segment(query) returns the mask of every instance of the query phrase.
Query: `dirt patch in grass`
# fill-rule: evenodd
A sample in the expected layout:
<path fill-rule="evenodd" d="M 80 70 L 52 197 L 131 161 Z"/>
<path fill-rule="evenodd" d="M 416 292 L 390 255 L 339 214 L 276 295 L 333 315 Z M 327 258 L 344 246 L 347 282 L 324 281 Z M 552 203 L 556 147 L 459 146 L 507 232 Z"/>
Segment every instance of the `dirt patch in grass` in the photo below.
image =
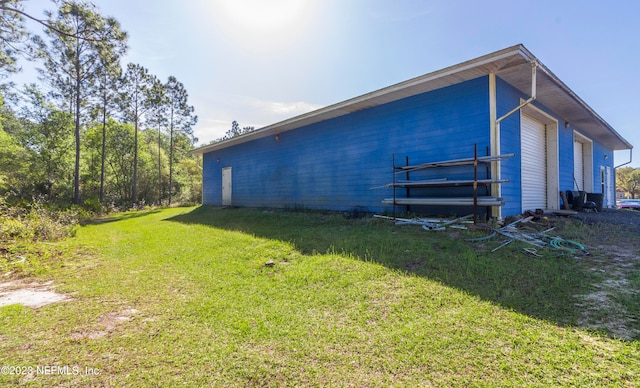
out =
<path fill-rule="evenodd" d="M 56 292 L 51 281 L 44 283 L 39 283 L 31 281 L 18 280 L 10 281 L 0 282 L 0 307 L 15 304 L 21 304 L 28 307 L 38 308 L 51 303 L 62 302 L 72 299 L 66 295 Z"/>
<path fill-rule="evenodd" d="M 138 310 L 131 308 L 118 311 L 110 312 L 100 317 L 100 318 L 94 328 L 71 333 L 71 338 L 75 340 L 90 339 L 94 339 L 101 338 L 113 331 L 121 324 L 130 320 L 134 315 L 138 314 Z"/>
<path fill-rule="evenodd" d="M 640 338 L 640 317 L 637 310 L 637 303 L 628 303 L 640 298 L 640 285 L 638 281 L 640 274 L 640 212 L 636 211 L 606 209 L 600 213 L 581 213 L 575 216 L 591 229 L 590 244 L 593 251 L 592 255 L 582 259 L 589 265 L 591 271 L 598 280 L 589 294 L 576 295 L 577 305 L 582 311 L 582 316 L 578 323 L 581 326 L 598 330 L 603 330 L 616 337 L 627 340 L 634 340 Z"/>

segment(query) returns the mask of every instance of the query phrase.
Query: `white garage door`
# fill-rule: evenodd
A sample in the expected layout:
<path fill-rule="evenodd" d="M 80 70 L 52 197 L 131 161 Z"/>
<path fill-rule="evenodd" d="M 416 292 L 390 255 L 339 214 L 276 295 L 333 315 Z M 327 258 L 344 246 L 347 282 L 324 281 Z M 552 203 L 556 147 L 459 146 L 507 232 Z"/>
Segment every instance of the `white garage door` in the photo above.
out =
<path fill-rule="evenodd" d="M 547 166 L 545 125 L 522 113 L 521 120 L 521 155 L 522 201 L 522 211 L 547 208 L 547 181 L 546 176 Z"/>

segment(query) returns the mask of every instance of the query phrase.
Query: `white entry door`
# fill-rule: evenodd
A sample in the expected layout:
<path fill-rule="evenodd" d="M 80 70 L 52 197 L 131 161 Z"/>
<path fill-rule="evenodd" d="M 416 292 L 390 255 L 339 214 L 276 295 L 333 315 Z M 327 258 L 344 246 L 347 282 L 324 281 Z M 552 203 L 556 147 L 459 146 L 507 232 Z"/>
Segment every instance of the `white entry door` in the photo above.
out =
<path fill-rule="evenodd" d="M 611 208 L 615 206 L 614 174 L 612 167 L 608 166 L 606 168 L 606 179 L 605 198 L 604 205 Z"/>
<path fill-rule="evenodd" d="M 226 167 L 222 169 L 222 206 L 232 206 L 232 167 Z"/>

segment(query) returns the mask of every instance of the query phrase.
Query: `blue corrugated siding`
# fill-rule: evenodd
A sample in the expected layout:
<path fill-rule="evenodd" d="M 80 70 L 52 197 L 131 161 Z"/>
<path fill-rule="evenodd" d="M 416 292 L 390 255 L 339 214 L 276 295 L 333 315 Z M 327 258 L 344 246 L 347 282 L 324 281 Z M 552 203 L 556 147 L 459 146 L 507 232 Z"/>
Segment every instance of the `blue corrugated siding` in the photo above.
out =
<path fill-rule="evenodd" d="M 593 193 L 602 193 L 600 170 L 601 167 L 609 167 L 613 169 L 613 151 L 607 148 L 597 141 L 592 139 L 593 143 Z M 615 188 L 614 193 L 615 195 Z"/>
<path fill-rule="evenodd" d="M 213 205 L 221 205 L 221 168 L 232 166 L 233 184 L 233 204 L 237 206 L 258 207 L 300 207 L 317 209 L 347 210 L 361 205 L 372 211 L 384 211 L 392 208 L 379 203 L 383 198 L 392 196 L 392 189 L 370 189 L 390 182 L 392 178 L 391 158 L 394 153 L 399 164 L 403 164 L 406 155 L 414 163 L 469 157 L 473 154 L 473 144 L 477 142 L 481 155 L 489 145 L 488 115 L 488 78 L 482 77 L 474 80 L 354 113 L 283 133 L 277 142 L 274 137 L 260 139 L 204 155 L 203 203 Z M 450 169 L 447 176 L 470 176 L 469 170 Z M 436 173 L 443 176 L 442 170 Z"/>
<path fill-rule="evenodd" d="M 203 156 L 203 184 L 202 189 L 203 205 L 220 205 L 222 200 L 222 194 L 221 183 L 222 177 L 221 166 L 216 160 L 218 153 L 205 153 Z"/>

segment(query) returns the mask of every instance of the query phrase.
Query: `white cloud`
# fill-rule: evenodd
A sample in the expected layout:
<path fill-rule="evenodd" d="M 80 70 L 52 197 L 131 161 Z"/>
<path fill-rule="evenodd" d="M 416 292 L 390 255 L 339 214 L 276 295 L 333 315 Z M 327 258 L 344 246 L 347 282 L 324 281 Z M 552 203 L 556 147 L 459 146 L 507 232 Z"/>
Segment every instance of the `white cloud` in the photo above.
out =
<path fill-rule="evenodd" d="M 282 120 L 300 115 L 322 108 L 324 106 L 306 102 L 279 102 L 273 101 L 253 100 L 249 103 L 265 114 L 272 116 L 278 117 L 278 120 Z"/>
<path fill-rule="evenodd" d="M 209 143 L 214 140 L 222 137 L 231 127 L 231 121 L 225 120 L 207 119 L 209 120 L 203 120 L 198 123 L 197 127 L 194 131 L 195 136 L 198 138 L 198 145 L 204 145 Z"/>

